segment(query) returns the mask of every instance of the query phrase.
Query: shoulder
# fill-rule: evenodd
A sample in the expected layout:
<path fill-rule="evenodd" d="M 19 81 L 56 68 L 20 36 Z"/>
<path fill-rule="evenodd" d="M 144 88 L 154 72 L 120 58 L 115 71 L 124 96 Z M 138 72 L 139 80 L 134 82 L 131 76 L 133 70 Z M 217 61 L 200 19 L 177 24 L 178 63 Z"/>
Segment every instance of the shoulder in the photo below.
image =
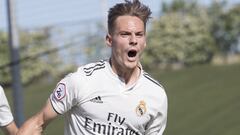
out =
<path fill-rule="evenodd" d="M 163 98 L 167 97 L 165 89 L 161 83 L 155 79 L 150 75 L 146 72 L 144 70 L 143 75 L 144 80 L 143 83 L 145 83 L 145 88 L 146 86 L 148 90 L 149 88 L 155 96 L 160 96 L 161 99 L 165 99 Z"/>
<path fill-rule="evenodd" d="M 77 71 L 70 73 L 63 78 L 60 82 L 61 83 L 68 85 L 68 87 L 79 87 L 77 86 L 81 85 L 81 87 L 85 86 L 91 79 L 96 78 L 95 74 L 101 77 L 101 75 L 95 73 L 102 70 L 100 69 L 104 69 L 106 65 L 106 61 L 102 60 L 101 61 L 80 66 L 77 70 Z"/>
<path fill-rule="evenodd" d="M 167 94 L 165 90 L 165 89 L 161 83 L 160 85 L 160 82 L 156 80 L 146 72 L 144 70 L 143 72 L 143 79 L 142 83 L 144 83 L 144 88 L 148 90 L 148 91 L 144 92 L 147 94 L 151 97 L 150 100 L 153 103 L 156 110 L 160 109 L 160 111 L 165 111 L 167 107 L 168 97 L 167 99 Z"/>
<path fill-rule="evenodd" d="M 0 92 L 4 91 L 3 90 L 2 86 L 0 84 Z"/>
<path fill-rule="evenodd" d="M 76 71 L 69 73 L 62 79 L 62 81 L 65 80 L 69 81 L 85 79 L 84 77 L 89 76 L 91 76 L 95 71 L 105 68 L 106 64 L 105 65 L 106 61 L 102 60 L 97 62 L 96 62 L 83 65 L 79 67 L 78 68 Z"/>
<path fill-rule="evenodd" d="M 4 93 L 4 91 L 2 87 L 0 85 L 0 94 L 1 98 Z"/>
<path fill-rule="evenodd" d="M 151 90 L 152 94 L 153 92 L 155 96 L 161 96 L 161 98 L 163 98 L 162 96 L 166 97 L 166 93 L 165 89 L 161 83 L 153 78 L 153 77 L 148 74 L 147 72 L 143 71 L 143 83 L 144 83 L 146 88 L 150 90 Z"/>
<path fill-rule="evenodd" d="M 154 85 L 163 89 L 165 88 L 158 82 L 160 81 L 155 80 L 152 76 L 147 73 L 148 72 L 143 71 L 143 77 L 146 79 L 149 84 Z"/>

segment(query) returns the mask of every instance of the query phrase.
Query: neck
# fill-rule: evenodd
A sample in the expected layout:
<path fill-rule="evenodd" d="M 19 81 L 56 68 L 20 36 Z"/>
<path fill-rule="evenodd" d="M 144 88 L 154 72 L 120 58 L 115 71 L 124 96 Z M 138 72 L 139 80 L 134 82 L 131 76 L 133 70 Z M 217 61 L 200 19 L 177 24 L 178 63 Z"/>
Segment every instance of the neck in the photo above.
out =
<path fill-rule="evenodd" d="M 114 73 L 116 73 L 119 77 L 120 78 L 125 81 L 126 86 L 129 86 L 135 83 L 139 77 L 141 70 L 142 69 L 138 66 L 134 67 L 136 68 L 131 69 L 125 68 L 118 64 L 114 61 L 113 61 L 111 57 L 110 62 L 110 64 Z"/>

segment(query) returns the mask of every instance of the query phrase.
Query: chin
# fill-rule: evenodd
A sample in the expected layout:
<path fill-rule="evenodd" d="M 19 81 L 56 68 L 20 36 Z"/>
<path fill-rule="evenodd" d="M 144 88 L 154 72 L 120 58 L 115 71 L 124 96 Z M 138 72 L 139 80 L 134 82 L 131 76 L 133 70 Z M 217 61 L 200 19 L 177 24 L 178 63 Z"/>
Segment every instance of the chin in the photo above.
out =
<path fill-rule="evenodd" d="M 133 69 L 134 69 L 138 66 L 138 62 L 137 61 L 135 62 L 128 62 L 125 64 L 126 68 L 130 70 Z"/>

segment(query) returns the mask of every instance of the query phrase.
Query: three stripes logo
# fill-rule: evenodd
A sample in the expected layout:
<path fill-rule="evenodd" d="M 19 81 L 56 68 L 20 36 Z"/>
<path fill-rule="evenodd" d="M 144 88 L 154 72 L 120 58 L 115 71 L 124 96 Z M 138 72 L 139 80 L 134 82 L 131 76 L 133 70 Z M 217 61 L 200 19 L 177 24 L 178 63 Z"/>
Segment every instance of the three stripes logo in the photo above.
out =
<path fill-rule="evenodd" d="M 98 96 L 90 100 L 91 102 L 96 103 L 103 103 L 103 102 L 100 96 Z"/>
<path fill-rule="evenodd" d="M 86 67 L 83 69 L 87 76 L 91 76 L 93 73 L 95 71 L 99 69 L 105 68 L 105 64 L 103 60 L 100 61 L 91 66 L 87 67 Z"/>

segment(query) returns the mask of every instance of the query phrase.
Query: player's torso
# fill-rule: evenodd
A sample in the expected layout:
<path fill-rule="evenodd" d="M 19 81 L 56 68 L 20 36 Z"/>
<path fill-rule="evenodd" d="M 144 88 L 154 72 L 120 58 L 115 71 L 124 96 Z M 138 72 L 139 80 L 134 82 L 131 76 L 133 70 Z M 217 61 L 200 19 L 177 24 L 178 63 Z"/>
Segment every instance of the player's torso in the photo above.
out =
<path fill-rule="evenodd" d="M 100 87 L 96 87 L 96 91 L 94 91 L 85 99 L 83 103 L 82 103 L 77 106 L 74 109 L 78 116 L 82 117 L 84 121 L 84 126 L 89 129 L 96 130 L 100 130 L 97 128 L 104 128 L 104 126 L 108 127 L 109 126 L 113 126 L 112 128 L 116 127 L 120 128 L 120 127 L 124 128 L 129 127 L 127 128 L 132 128 L 132 130 L 140 130 L 138 129 L 144 130 L 144 128 L 150 119 L 150 115 L 147 114 L 146 98 L 134 92 L 130 91 L 121 91 L 118 89 L 114 89 L 101 87 L 101 85 L 98 86 Z M 128 129 L 123 129 L 126 130 Z"/>
<path fill-rule="evenodd" d="M 110 75 L 105 73 L 104 68 L 103 71 L 95 71 L 91 76 L 86 78 L 86 83 L 83 88 L 80 86 L 87 93 L 83 95 L 85 95 L 79 104 L 73 108 L 71 110 L 69 114 L 71 114 L 70 119 L 77 119 L 79 123 L 84 127 L 87 132 L 91 134 L 107 134 L 105 135 L 130 134 L 135 135 L 142 134 L 151 118 L 151 117 L 155 115 L 153 104 L 155 98 L 154 91 L 150 92 L 152 89 L 146 89 L 146 86 L 142 85 L 140 78 L 135 85 L 128 88 L 125 87 L 123 83 L 119 80 Z"/>

